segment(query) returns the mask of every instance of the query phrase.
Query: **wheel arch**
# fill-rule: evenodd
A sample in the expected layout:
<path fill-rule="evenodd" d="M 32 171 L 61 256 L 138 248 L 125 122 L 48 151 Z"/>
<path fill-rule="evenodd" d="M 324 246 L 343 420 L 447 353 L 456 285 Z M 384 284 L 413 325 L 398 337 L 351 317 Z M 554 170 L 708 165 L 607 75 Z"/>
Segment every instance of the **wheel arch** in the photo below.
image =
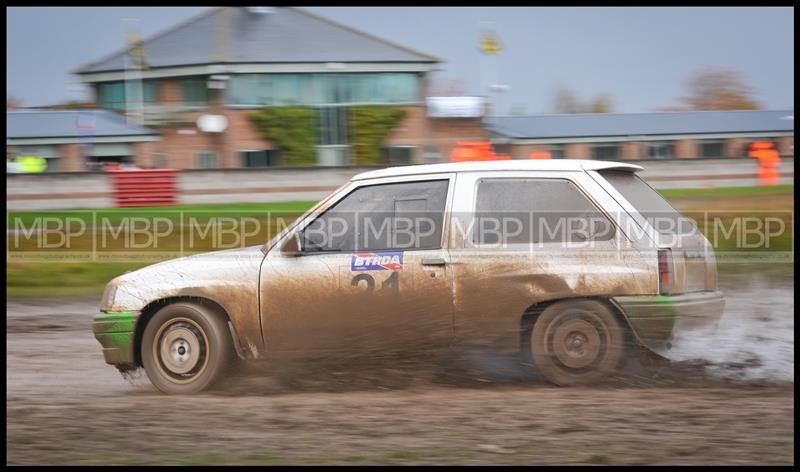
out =
<path fill-rule="evenodd" d="M 142 365 L 141 349 L 144 332 L 147 325 L 156 313 L 163 308 L 169 305 L 182 302 L 197 304 L 209 309 L 213 313 L 220 317 L 226 325 L 230 334 L 238 357 L 245 358 L 241 351 L 239 338 L 232 324 L 231 319 L 226 310 L 217 302 L 209 298 L 197 296 L 173 296 L 163 298 L 150 302 L 142 309 L 135 326 L 133 347 L 134 351 L 134 361 L 136 366 L 141 367 Z"/>
<path fill-rule="evenodd" d="M 601 303 L 607 307 L 621 323 L 624 328 L 626 340 L 626 344 L 642 344 L 623 310 L 616 304 L 608 298 L 604 297 L 575 297 L 573 298 L 561 298 L 543 301 L 532 304 L 523 312 L 520 318 L 520 350 L 521 360 L 526 364 L 532 364 L 532 354 L 529 340 L 532 333 L 534 324 L 544 310 L 553 305 L 564 302 L 591 301 L 596 301 Z"/>

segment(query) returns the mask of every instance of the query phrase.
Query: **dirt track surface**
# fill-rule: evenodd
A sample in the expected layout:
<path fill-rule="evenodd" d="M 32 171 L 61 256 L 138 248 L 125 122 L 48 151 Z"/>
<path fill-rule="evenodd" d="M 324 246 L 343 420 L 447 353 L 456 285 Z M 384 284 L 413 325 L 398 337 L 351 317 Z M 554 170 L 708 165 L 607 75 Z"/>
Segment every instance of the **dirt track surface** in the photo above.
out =
<path fill-rule="evenodd" d="M 510 363 L 449 353 L 432 358 L 336 359 L 272 366 L 243 366 L 217 390 L 192 397 L 167 397 L 156 392 L 142 372 L 126 382 L 115 369 L 105 364 L 89 325 L 98 300 L 7 304 L 7 464 L 15 464 L 671 464 L 794 464 L 793 279 L 779 278 L 720 281 L 729 298 L 723 329 L 686 340 L 675 354 L 680 361 L 662 369 L 655 378 L 642 378 L 635 365 L 605 385 L 589 388 L 555 388 Z"/>

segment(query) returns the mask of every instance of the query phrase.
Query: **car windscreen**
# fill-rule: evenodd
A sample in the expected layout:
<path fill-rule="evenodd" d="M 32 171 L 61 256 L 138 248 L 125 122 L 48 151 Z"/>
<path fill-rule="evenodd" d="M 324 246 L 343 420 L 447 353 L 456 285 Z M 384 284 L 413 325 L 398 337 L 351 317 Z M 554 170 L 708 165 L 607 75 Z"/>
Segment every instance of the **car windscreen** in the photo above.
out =
<path fill-rule="evenodd" d="M 678 234 L 690 234 L 696 232 L 697 228 L 690 219 L 682 215 L 662 196 L 642 179 L 632 172 L 608 171 L 599 172 L 659 233 L 667 235 Z"/>

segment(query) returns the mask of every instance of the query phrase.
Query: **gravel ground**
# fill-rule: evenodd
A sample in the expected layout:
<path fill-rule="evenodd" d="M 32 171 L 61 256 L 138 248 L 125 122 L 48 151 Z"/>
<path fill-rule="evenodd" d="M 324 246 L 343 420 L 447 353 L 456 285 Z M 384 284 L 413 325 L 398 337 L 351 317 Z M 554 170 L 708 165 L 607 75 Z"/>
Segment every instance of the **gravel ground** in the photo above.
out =
<path fill-rule="evenodd" d="M 169 397 L 158 394 L 140 371 L 128 380 L 105 363 L 89 328 L 98 300 L 7 302 L 7 464 L 21 464 L 643 464 L 794 464 L 794 285 L 790 267 L 786 274 L 762 274 L 745 269 L 719 281 L 727 297 L 726 313 L 718 328 L 685 335 L 669 353 L 673 362 L 654 377 L 643 377 L 635 365 L 605 385 L 589 388 L 556 388 L 513 368 L 486 371 L 486 360 L 445 355 L 425 358 L 389 357 L 368 363 L 353 359 L 322 359 L 278 366 L 244 365 L 214 392 L 190 397 Z"/>

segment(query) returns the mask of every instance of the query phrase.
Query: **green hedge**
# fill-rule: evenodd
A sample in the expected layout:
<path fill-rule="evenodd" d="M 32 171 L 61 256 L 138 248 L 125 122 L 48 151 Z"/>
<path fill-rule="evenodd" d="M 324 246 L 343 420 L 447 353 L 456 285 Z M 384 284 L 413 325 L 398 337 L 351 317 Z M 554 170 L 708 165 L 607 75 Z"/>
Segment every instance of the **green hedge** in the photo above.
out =
<path fill-rule="evenodd" d="M 406 110 L 398 108 L 379 106 L 365 106 L 350 108 L 350 143 L 354 152 L 354 164 L 361 165 L 378 164 L 382 163 L 381 147 L 391 132 L 406 116 Z"/>
<path fill-rule="evenodd" d="M 316 151 L 315 147 L 318 142 L 317 115 L 314 109 L 309 107 L 266 107 L 261 110 L 250 114 L 251 121 L 255 124 L 261 135 L 275 143 L 281 150 L 284 165 L 314 165 L 316 161 Z M 364 106 L 349 108 L 350 145 L 354 155 L 353 163 L 359 165 L 382 164 L 381 147 L 391 132 L 406 116 L 405 109 L 383 106 Z"/>
<path fill-rule="evenodd" d="M 266 107 L 260 111 L 250 114 L 250 118 L 262 135 L 276 144 L 280 148 L 283 164 L 289 166 L 316 165 L 316 151 L 315 147 L 317 139 L 316 115 L 313 109 L 308 107 Z"/>

